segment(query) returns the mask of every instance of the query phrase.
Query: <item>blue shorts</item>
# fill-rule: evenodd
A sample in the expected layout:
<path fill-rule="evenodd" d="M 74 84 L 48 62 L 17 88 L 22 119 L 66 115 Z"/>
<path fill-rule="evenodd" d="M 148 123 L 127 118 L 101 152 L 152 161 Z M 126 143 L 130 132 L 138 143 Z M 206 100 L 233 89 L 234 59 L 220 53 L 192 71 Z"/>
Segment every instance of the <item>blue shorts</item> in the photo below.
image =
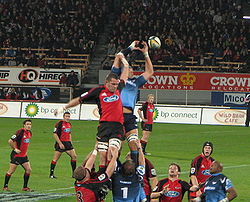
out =
<path fill-rule="evenodd" d="M 124 119 L 124 125 L 125 131 L 126 133 L 130 131 L 138 128 L 136 120 L 138 118 L 132 113 L 123 113 Z"/>

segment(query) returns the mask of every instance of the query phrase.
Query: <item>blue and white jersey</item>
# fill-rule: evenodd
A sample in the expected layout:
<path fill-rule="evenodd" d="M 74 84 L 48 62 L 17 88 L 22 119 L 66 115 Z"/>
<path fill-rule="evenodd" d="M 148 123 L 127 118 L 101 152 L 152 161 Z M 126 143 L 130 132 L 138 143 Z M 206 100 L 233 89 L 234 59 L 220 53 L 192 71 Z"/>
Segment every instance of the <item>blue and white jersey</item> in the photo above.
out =
<path fill-rule="evenodd" d="M 144 77 L 145 76 L 140 75 L 139 77 L 129 78 L 128 79 L 126 82 L 126 84 L 121 93 L 122 104 L 123 106 L 132 110 L 134 109 L 137 100 L 139 88 L 144 85 L 147 81 Z"/>
<path fill-rule="evenodd" d="M 112 177 L 112 189 L 113 201 L 116 202 L 121 202 L 119 201 L 128 202 L 140 202 L 141 200 L 141 184 L 143 181 L 143 176 L 145 173 L 145 167 L 143 166 L 138 166 L 137 169 L 136 174 L 129 176 L 123 176 L 121 173 L 121 169 L 117 168 Z"/>
<path fill-rule="evenodd" d="M 224 175 L 220 173 L 216 174 L 212 174 L 212 176 L 211 177 L 207 179 L 204 190 L 206 202 L 217 202 L 225 198 L 226 196 L 227 190 L 233 187 L 231 180 L 229 179 Z"/>

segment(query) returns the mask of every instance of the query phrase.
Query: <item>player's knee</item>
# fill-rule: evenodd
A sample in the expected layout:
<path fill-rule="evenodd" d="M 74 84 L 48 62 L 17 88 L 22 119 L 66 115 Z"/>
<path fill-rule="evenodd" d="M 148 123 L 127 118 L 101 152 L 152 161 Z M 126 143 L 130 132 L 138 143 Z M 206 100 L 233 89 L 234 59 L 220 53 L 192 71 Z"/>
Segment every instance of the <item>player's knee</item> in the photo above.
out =
<path fill-rule="evenodd" d="M 30 174 L 32 170 L 30 167 L 28 168 L 26 168 L 25 171 L 27 174 Z"/>
<path fill-rule="evenodd" d="M 112 148 L 117 148 L 119 150 L 121 147 L 121 141 L 120 140 L 116 138 L 113 138 L 109 140 L 109 146 L 112 150 Z"/>
<path fill-rule="evenodd" d="M 71 155 L 71 159 L 74 160 L 78 159 L 77 158 L 77 156 L 78 155 L 75 154 Z"/>
<path fill-rule="evenodd" d="M 97 144 L 97 148 L 99 152 L 107 152 L 108 150 L 108 145 L 110 145 L 106 142 L 98 142 Z"/>
<path fill-rule="evenodd" d="M 134 133 L 132 134 L 131 134 L 127 137 L 127 141 L 130 143 L 131 142 L 136 142 L 138 139 L 138 134 Z"/>

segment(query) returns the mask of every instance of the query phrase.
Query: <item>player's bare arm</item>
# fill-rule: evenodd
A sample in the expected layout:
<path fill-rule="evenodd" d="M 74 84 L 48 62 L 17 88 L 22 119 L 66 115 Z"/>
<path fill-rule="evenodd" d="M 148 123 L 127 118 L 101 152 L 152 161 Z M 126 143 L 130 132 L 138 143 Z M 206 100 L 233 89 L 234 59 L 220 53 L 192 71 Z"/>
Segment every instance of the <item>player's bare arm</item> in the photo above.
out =
<path fill-rule="evenodd" d="M 61 149 L 65 149 L 65 146 L 64 146 L 56 133 L 53 133 L 54 138 L 55 140 L 58 144 L 60 148 Z"/>
<path fill-rule="evenodd" d="M 142 112 L 139 108 L 138 111 L 137 111 L 139 116 L 142 120 L 143 122 L 147 122 L 148 120 L 144 118 L 144 117 Z"/>
<path fill-rule="evenodd" d="M 110 161 L 106 170 L 106 173 L 109 178 L 111 177 L 115 169 L 116 165 L 116 161 L 118 157 L 118 149 L 113 149 L 112 151 L 111 149 L 111 154 L 112 156 L 111 161 Z"/>
<path fill-rule="evenodd" d="M 80 104 L 80 97 L 78 97 L 71 100 L 71 101 L 67 103 L 64 107 L 60 107 L 60 108 L 55 110 L 54 115 L 57 116 L 59 114 L 63 113 L 64 111 L 65 110 L 72 107 L 76 106 Z"/>
<path fill-rule="evenodd" d="M 9 139 L 8 142 L 11 147 L 16 153 L 20 153 L 22 151 L 18 149 L 16 143 L 16 142 L 11 139 Z"/>
<path fill-rule="evenodd" d="M 228 189 L 227 192 L 228 193 L 226 198 L 218 202 L 227 202 L 231 201 L 237 197 L 237 193 L 235 189 L 235 188 L 232 187 Z"/>
<path fill-rule="evenodd" d="M 149 80 L 149 78 L 153 75 L 154 71 L 153 69 L 153 65 L 149 56 L 148 51 L 148 46 L 146 42 L 142 42 L 143 46 L 143 48 L 141 49 L 139 49 L 143 54 L 145 58 L 145 70 L 143 74 L 142 74 L 145 79 L 145 80 Z"/>

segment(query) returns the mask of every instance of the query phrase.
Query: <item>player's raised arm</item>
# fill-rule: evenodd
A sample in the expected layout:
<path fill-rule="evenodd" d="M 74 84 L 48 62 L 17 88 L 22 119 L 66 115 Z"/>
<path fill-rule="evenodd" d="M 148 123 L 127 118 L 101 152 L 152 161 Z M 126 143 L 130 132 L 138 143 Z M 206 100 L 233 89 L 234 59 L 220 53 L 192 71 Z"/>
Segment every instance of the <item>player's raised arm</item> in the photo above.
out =
<path fill-rule="evenodd" d="M 153 75 L 154 71 L 153 69 L 153 65 L 149 56 L 148 50 L 148 46 L 146 42 L 142 42 L 143 46 L 143 48 L 141 49 L 139 49 L 143 54 L 145 58 L 145 70 L 143 74 L 142 74 L 145 79 L 145 80 L 149 80 L 149 78 Z"/>
<path fill-rule="evenodd" d="M 80 104 L 80 97 L 76 97 L 78 98 L 75 98 L 68 102 L 65 106 L 61 107 L 60 108 L 55 110 L 54 115 L 57 116 L 59 114 L 63 113 L 66 109 L 76 106 Z"/>
<path fill-rule="evenodd" d="M 116 165 L 116 161 L 118 157 L 118 149 L 113 149 L 112 151 L 111 149 L 111 154 L 112 156 L 111 161 L 110 161 L 106 170 L 106 173 L 109 178 L 111 177 L 115 169 Z"/>
<path fill-rule="evenodd" d="M 125 58 L 129 54 L 134 50 L 138 50 L 137 44 L 138 46 L 139 42 L 140 41 L 133 41 L 128 48 L 124 49 L 120 52 L 117 54 L 116 55 L 115 59 L 113 63 L 111 71 L 116 74 L 120 76 L 121 72 L 122 61 L 121 58 L 122 60 L 121 53 Z"/>

